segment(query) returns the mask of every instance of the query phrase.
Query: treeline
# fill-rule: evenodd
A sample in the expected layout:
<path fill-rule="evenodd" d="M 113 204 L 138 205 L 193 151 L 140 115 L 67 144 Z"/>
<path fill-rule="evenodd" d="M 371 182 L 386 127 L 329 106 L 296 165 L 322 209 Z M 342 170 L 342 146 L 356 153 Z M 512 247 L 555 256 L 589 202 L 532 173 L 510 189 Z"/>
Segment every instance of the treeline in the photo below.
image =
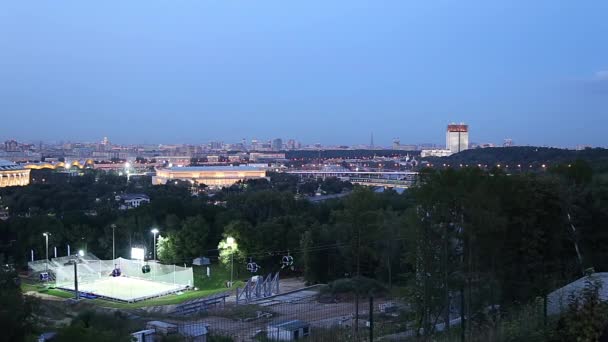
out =
<path fill-rule="evenodd" d="M 391 157 L 411 155 L 420 155 L 419 151 L 388 150 L 361 149 L 353 150 L 346 149 L 342 150 L 329 150 L 322 149 L 318 150 L 301 150 L 285 151 L 286 157 L 288 159 L 295 159 L 314 160 L 319 158 L 324 159 L 343 158 L 347 159 L 381 157 Z"/>
<path fill-rule="evenodd" d="M 212 196 L 192 196 L 186 185 L 149 186 L 149 181 L 132 181 L 127 185 L 120 177 L 92 175 L 64 188 L 42 185 L 2 190 L 2 202 L 15 209 L 16 215 L 0 225 L 4 254 L 23 266 L 33 248 L 40 257 L 44 251 L 43 232 L 51 232 L 50 246 L 85 248 L 102 258 L 110 258 L 112 251 L 112 227 L 115 226 L 117 255 L 128 258 L 130 247 L 143 246 L 152 251 L 151 227 L 160 229 L 159 255 L 162 261 L 172 263 L 190 262 L 196 256 L 218 257 L 218 243 L 230 236 L 236 240 L 235 267 L 244 278 L 246 262 L 254 261 L 261 266 L 261 274 L 281 270 L 281 257 L 288 255 L 294 257 L 294 269 L 286 268 L 280 272 L 303 275 L 309 283 L 327 283 L 341 278 L 374 280 L 386 290 L 403 292 L 412 306 L 418 326 L 431 333 L 436 323 L 448 320 L 455 315 L 472 317 L 493 307 L 507 308 L 544 297 L 552 290 L 580 277 L 591 270 L 608 271 L 608 181 L 585 161 L 571 161 L 541 173 L 506 174 L 502 169 L 485 170 L 470 168 L 423 171 L 416 186 L 401 194 L 388 190 L 378 193 L 369 188 L 356 187 L 348 197 L 313 204 L 297 196 L 301 182 L 286 174 L 273 174 L 270 182 L 257 180 L 236 185 Z M 124 190 L 146 192 L 152 203 L 131 210 L 119 211 L 113 201 L 114 194 Z M 28 216 L 18 216 L 33 207 L 38 208 Z M 471 325 L 465 325 L 466 334 L 475 334 Z M 96 210 L 96 215 L 88 215 L 81 209 Z"/>
<path fill-rule="evenodd" d="M 527 146 L 519 146 L 515 147 L 506 147 L 484 148 L 471 149 L 460 152 L 447 157 L 437 158 L 439 157 L 425 158 L 430 162 L 436 165 L 448 164 L 454 167 L 464 165 L 474 166 L 479 164 L 486 165 L 491 168 L 499 164 L 503 166 L 509 165 L 512 170 L 516 171 L 518 163 L 525 170 L 529 170 L 531 165 L 533 169 L 540 169 L 543 164 L 550 166 L 569 163 L 575 160 L 582 160 L 588 163 L 597 172 L 608 172 L 608 149 L 600 148 L 588 148 L 580 150 L 570 150 L 554 148 Z"/>

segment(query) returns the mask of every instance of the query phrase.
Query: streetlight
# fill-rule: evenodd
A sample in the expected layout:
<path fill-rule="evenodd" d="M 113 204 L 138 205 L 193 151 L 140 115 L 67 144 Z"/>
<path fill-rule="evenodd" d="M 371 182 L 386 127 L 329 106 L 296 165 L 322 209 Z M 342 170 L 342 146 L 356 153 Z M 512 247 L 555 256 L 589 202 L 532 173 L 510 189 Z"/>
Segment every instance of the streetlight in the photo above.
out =
<path fill-rule="evenodd" d="M 75 299 L 77 302 L 80 298 L 78 287 L 78 267 L 77 269 L 78 262 L 78 258 L 72 258 L 66 265 L 65 263 L 66 267 L 69 264 L 73 264 L 74 268 L 74 287 Z M 85 253 L 81 248 L 74 257 L 82 257 L 86 254 Z"/>
<path fill-rule="evenodd" d="M 131 163 L 130 163 L 127 161 L 124 165 L 125 171 L 127 178 L 127 182 L 129 182 L 130 174 Z"/>
<path fill-rule="evenodd" d="M 155 228 L 151 230 L 151 233 L 153 233 L 153 260 L 156 261 L 156 236 L 159 232 L 160 231 L 156 228 Z"/>
<path fill-rule="evenodd" d="M 227 237 L 226 242 L 226 247 L 230 248 L 231 254 L 231 271 L 230 286 L 232 286 L 233 282 L 233 259 L 234 249 L 235 249 L 237 245 L 234 238 L 232 237 Z"/>
<path fill-rule="evenodd" d="M 113 260 L 115 260 L 115 231 L 116 225 L 114 224 L 111 225 L 112 231 L 113 248 Z"/>

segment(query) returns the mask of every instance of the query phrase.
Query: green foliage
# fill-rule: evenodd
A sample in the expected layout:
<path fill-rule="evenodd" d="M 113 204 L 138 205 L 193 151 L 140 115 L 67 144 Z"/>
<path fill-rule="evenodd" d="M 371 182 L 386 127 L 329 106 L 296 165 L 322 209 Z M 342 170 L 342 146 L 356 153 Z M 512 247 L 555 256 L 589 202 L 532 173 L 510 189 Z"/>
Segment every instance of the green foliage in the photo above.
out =
<path fill-rule="evenodd" d="M 319 187 L 326 192 L 338 192 L 351 187 L 336 179 L 316 180 L 300 184 L 298 179 L 286 174 L 270 173 L 270 181 L 247 181 L 208 197 L 192 197 L 187 186 L 174 185 L 154 186 L 144 183 L 126 183 L 121 177 L 95 173 L 63 186 L 35 185 L 25 188 L 0 190 L 3 199 L 16 213 L 8 222 L 0 222 L 1 254 L 13 256 L 22 266 L 31 248 L 40 256 L 44 251 L 42 232 L 51 231 L 50 246 L 59 246 L 60 254 L 69 242 L 73 250 L 85 248 L 103 258 L 111 256 L 112 228 L 115 224 L 117 256 L 127 256 L 131 246 L 143 246 L 152 254 L 152 226 L 159 229 L 158 256 L 165 263 L 190 262 L 193 257 L 204 256 L 223 261 L 222 279 L 208 280 L 221 285 L 230 277 L 226 269 L 232 253 L 219 244 L 230 235 L 239 244 L 234 256 L 235 278 L 246 273 L 245 266 L 250 257 L 262 267 L 261 275 L 280 270 L 282 277 L 302 274 L 308 283 L 331 283 L 327 290 L 333 293 L 352 293 L 356 286 L 352 279 L 364 279 L 361 292 L 393 287 L 402 289 L 415 313 L 416 326 L 432 335 L 434 323 L 445 321 L 448 304 L 467 316 L 465 332 L 468 339 L 485 327 L 516 340 L 535 339 L 539 332 L 536 323 L 527 328 L 516 329 L 524 323 L 515 317 L 499 323 L 514 308 L 542 297 L 559 285 L 580 277 L 582 269 L 593 267 L 598 271 L 606 271 L 608 258 L 608 176 L 596 173 L 596 165 L 587 161 L 564 160 L 564 165 L 552 164 L 547 172 L 510 174 L 499 168 L 489 171 L 471 168 L 422 171 L 417 185 L 402 194 L 387 190 L 381 193 L 357 185 L 345 198 L 314 204 L 297 198 L 296 194 L 315 193 Z M 152 203 L 131 210 L 119 211 L 114 200 L 114 194 L 135 189 L 150 196 Z M 295 259 L 294 268 L 282 268 L 281 258 L 288 254 Z M 501 315 L 488 316 L 486 308 L 500 304 Z M 74 333 L 87 333 L 91 327 L 73 326 Z M 550 156 L 553 151 L 540 149 L 539 155 Z M 95 210 L 97 215 L 85 215 L 85 210 Z M 495 158 L 500 159 L 504 151 L 498 149 Z M 486 153 L 490 150 L 463 154 Z"/>
<path fill-rule="evenodd" d="M 586 279 L 585 286 L 579 295 L 572 294 L 569 299 L 568 311 L 559 318 L 555 339 L 557 341 L 599 341 L 600 337 L 605 331 L 608 326 L 608 305 L 600 300 L 600 291 L 602 287 L 602 282 L 598 279 L 594 279 L 592 275 Z"/>
<path fill-rule="evenodd" d="M 230 337 L 213 334 L 209 334 L 207 338 L 207 342 L 233 342 L 234 340 L 234 339 Z"/>
<path fill-rule="evenodd" d="M 157 242 L 157 250 L 158 258 L 162 263 L 169 264 L 176 263 L 180 261 L 178 254 L 178 247 L 175 242 L 176 239 L 171 232 L 165 236 L 159 236 Z"/>
<path fill-rule="evenodd" d="M 137 325 L 128 320 L 119 310 L 111 314 L 104 314 L 89 310 L 81 313 L 74 319 L 71 325 L 59 330 L 55 340 L 60 342 L 67 341 L 83 341 L 106 342 L 119 342 L 124 341 L 126 342 L 131 340 L 130 332 L 135 331 Z"/>
<path fill-rule="evenodd" d="M 19 278 L 16 272 L 7 269 L 1 264 L 0 273 L 0 326 L 8 328 L 5 329 L 0 337 L 0 341 L 23 341 L 27 335 L 31 332 L 35 323 L 33 315 L 36 307 L 36 302 L 34 298 L 23 296 L 19 284 Z"/>
<path fill-rule="evenodd" d="M 604 172 L 608 171 L 608 149 L 598 148 L 590 148 L 582 150 L 569 150 L 553 148 L 526 146 L 518 146 L 516 147 L 504 147 L 471 149 L 442 158 L 426 158 L 432 163 L 438 165 L 447 164 L 455 166 L 460 164 L 472 166 L 480 164 L 489 166 L 490 168 L 498 164 L 505 165 L 510 165 L 510 172 L 518 172 L 517 164 L 521 165 L 521 169 L 528 171 L 534 170 L 543 171 L 542 164 L 551 166 L 571 163 L 576 160 L 583 160 L 589 163 L 594 170 L 598 172 Z"/>

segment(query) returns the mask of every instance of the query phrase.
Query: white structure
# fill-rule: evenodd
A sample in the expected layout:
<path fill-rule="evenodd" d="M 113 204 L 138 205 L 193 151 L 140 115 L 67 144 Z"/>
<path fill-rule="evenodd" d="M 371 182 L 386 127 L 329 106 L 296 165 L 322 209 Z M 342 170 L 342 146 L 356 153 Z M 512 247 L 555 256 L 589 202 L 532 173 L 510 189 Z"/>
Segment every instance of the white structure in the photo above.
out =
<path fill-rule="evenodd" d="M 585 276 L 550 293 L 547 299 L 547 311 L 549 315 L 553 315 L 558 314 L 568 309 L 569 300 L 571 295 L 580 297 L 582 295 L 583 291 L 590 281 L 593 282 L 598 281 L 602 286 L 599 291 L 599 296 L 602 301 L 608 301 L 608 272 L 603 272 L 601 273 L 595 273 L 589 276 Z"/>
<path fill-rule="evenodd" d="M 189 341 L 196 342 L 207 342 L 207 337 L 209 330 L 209 325 L 201 322 L 194 322 L 192 323 L 180 324 L 178 327 L 178 333 L 183 336 Z"/>
<path fill-rule="evenodd" d="M 78 291 L 88 295 L 130 303 L 166 295 L 186 290 L 192 287 L 194 283 L 193 268 L 173 265 L 165 265 L 153 262 L 143 262 L 139 260 L 129 260 L 121 258 L 110 260 L 100 260 L 92 254 L 88 253 L 81 256 L 70 255 L 62 257 L 53 258 L 49 261 L 45 260 L 32 261 L 28 263 L 29 268 L 35 273 L 47 272 L 54 275 L 56 288 L 71 291 L 75 289 L 73 261 L 77 260 Z M 119 274 L 115 275 L 116 270 Z"/>
<path fill-rule="evenodd" d="M 175 324 L 170 323 L 161 321 L 149 321 L 146 325 L 146 329 L 149 330 L 154 330 L 156 334 L 161 335 L 167 335 L 174 334 L 178 333 L 178 326 Z"/>
<path fill-rule="evenodd" d="M 291 320 L 275 323 L 269 324 L 267 327 L 267 339 L 275 341 L 291 341 L 301 339 L 309 336 L 310 332 L 310 324 L 300 320 Z"/>
<path fill-rule="evenodd" d="M 116 201 L 122 202 L 118 209 L 124 210 L 138 207 L 144 203 L 150 203 L 150 199 L 147 195 L 143 194 L 122 194 L 115 197 Z"/>
<path fill-rule="evenodd" d="M 142 330 L 132 333 L 131 332 L 132 340 L 132 341 L 137 342 L 154 342 L 155 340 L 156 331 L 153 329 L 148 329 L 146 330 Z"/>
<path fill-rule="evenodd" d="M 30 170 L 20 166 L 15 163 L 6 160 L 0 159 L 0 187 L 19 186 L 24 186 L 29 184 L 30 180 Z"/>
<path fill-rule="evenodd" d="M 421 156 L 422 158 L 429 157 L 447 157 L 453 154 L 453 152 L 452 151 L 448 149 L 444 150 L 438 149 L 434 149 L 432 150 L 422 150 L 421 152 Z"/>
<path fill-rule="evenodd" d="M 453 153 L 457 153 L 465 150 L 469 148 L 469 134 L 468 125 L 463 123 L 459 124 L 452 124 L 447 125 L 446 138 L 446 149 L 451 151 Z"/>

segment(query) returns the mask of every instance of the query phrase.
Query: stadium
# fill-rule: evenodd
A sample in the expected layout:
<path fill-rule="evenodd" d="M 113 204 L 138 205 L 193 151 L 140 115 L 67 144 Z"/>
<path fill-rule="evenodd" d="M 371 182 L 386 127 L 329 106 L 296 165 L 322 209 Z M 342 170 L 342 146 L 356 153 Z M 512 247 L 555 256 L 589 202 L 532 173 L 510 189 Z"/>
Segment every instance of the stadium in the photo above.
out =
<path fill-rule="evenodd" d="M 56 288 L 74 292 L 77 285 L 79 295 L 89 298 L 100 298 L 131 303 L 151 298 L 158 297 L 186 290 L 193 286 L 193 271 L 191 267 L 182 267 L 174 265 L 164 265 L 159 263 L 119 258 L 112 260 L 101 260 L 91 254 L 79 255 L 54 258 L 49 261 L 43 260 L 30 262 L 29 266 L 41 279 L 50 283 L 54 282 Z"/>

